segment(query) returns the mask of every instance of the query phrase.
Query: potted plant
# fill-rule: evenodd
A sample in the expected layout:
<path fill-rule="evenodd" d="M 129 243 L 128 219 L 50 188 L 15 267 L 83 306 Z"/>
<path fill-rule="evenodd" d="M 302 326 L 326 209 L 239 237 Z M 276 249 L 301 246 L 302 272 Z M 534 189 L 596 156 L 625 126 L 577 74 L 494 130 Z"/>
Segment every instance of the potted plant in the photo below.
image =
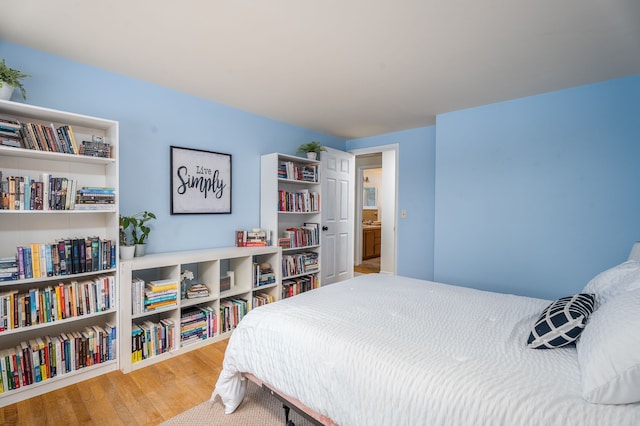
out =
<path fill-rule="evenodd" d="M 26 100 L 26 90 L 21 82 L 22 78 L 30 77 L 30 75 L 25 74 L 20 71 L 7 66 L 3 58 L 0 62 L 0 99 L 9 100 L 11 97 L 12 93 L 15 88 L 19 88 L 24 99 Z"/>
<path fill-rule="evenodd" d="M 119 218 L 119 248 L 120 258 L 123 260 L 128 260 L 134 258 L 135 248 L 132 239 L 129 238 L 128 233 L 128 229 L 132 223 L 131 218 L 126 216 L 120 215 Z"/>
<path fill-rule="evenodd" d="M 133 240 L 136 247 L 135 252 L 135 256 L 144 256 L 146 249 L 146 242 L 149 236 L 151 228 L 145 224 L 149 221 L 156 218 L 155 214 L 145 211 L 132 216 L 132 222 L 133 226 L 132 233 Z"/>
<path fill-rule="evenodd" d="M 135 246 L 135 257 L 144 256 L 146 249 L 146 242 L 149 236 L 151 228 L 145 224 L 153 219 L 156 219 L 156 215 L 148 211 L 144 211 L 131 216 L 121 216 L 121 229 L 124 229 L 126 235 L 128 227 L 131 227 L 131 236 L 133 243 Z"/>
<path fill-rule="evenodd" d="M 320 142 L 315 141 L 311 141 L 311 142 L 303 144 L 298 147 L 297 153 L 306 153 L 307 158 L 314 160 L 319 159 L 320 153 L 322 151 L 326 151 L 326 147 L 322 146 Z"/>

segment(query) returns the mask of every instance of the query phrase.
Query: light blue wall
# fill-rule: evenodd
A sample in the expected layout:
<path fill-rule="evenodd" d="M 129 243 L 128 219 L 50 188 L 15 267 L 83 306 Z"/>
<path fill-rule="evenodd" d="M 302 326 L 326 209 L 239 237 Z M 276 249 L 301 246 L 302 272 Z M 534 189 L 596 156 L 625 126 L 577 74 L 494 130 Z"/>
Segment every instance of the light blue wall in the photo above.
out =
<path fill-rule="evenodd" d="M 599 272 L 625 260 L 633 242 L 640 239 L 640 75 L 439 115 L 436 126 L 348 141 L 347 150 L 396 143 L 400 144 L 399 210 L 407 207 L 408 219 L 398 219 L 398 270 L 400 274 L 483 289 L 552 299 L 581 290 L 589 279 Z"/>
<path fill-rule="evenodd" d="M 154 252 L 234 245 L 234 230 L 259 226 L 259 193 L 260 155 L 273 152 L 294 153 L 300 143 L 317 140 L 330 147 L 345 149 L 343 140 L 279 122 L 145 82 L 51 55 L 0 40 L 0 57 L 5 58 L 8 65 L 33 76 L 24 81 L 29 104 L 117 120 L 120 124 L 120 206 L 123 214 L 131 214 L 144 210 L 154 211 L 159 219 L 153 223 L 148 252 Z M 169 145 L 216 151 L 232 155 L 232 215 L 170 215 L 169 164 Z M 22 101 L 17 90 L 12 100 Z"/>
<path fill-rule="evenodd" d="M 633 241 L 640 239 L 640 75 L 441 115 L 436 122 L 437 154 L 436 158 L 435 239 L 434 267 L 436 280 L 460 285 L 548 298 L 560 297 L 580 290 L 593 275 L 626 259 Z"/>
<path fill-rule="evenodd" d="M 435 132 L 435 126 L 427 127 L 391 133 L 383 135 L 347 141 L 347 150 L 351 150 L 391 144 L 399 144 L 398 197 L 397 260 L 397 274 L 424 279 L 433 279 L 434 221 Z M 403 209 L 407 211 L 407 215 L 405 219 L 400 218 L 400 213 Z"/>
<path fill-rule="evenodd" d="M 25 82 L 31 104 L 113 119 L 120 121 L 121 151 L 121 210 L 127 214 L 146 209 L 158 213 L 150 243 L 149 252 L 233 245 L 233 229 L 253 227 L 259 223 L 259 155 L 272 152 L 294 153 L 299 143 L 318 139 L 328 146 L 346 150 L 399 143 L 399 210 L 407 209 L 407 218 L 398 220 L 398 272 L 404 275 L 497 291 L 552 298 L 580 290 L 588 279 L 596 273 L 625 259 L 633 241 L 640 239 L 640 75 L 441 115 L 436 125 L 347 142 L 106 71 L 60 58 L 0 40 L 0 54 L 8 64 L 34 76 Z M 169 145 L 177 145 L 233 154 L 233 215 L 196 215 L 174 216 L 169 215 Z"/>

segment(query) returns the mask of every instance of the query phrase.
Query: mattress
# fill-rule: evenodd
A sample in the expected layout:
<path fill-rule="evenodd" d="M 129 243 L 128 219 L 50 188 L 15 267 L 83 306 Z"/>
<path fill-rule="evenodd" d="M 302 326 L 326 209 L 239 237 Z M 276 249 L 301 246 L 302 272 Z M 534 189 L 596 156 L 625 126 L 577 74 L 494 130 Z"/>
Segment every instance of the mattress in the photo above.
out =
<path fill-rule="evenodd" d="M 340 425 L 636 425 L 640 424 L 640 405 L 601 405 L 588 403 L 581 397 L 580 374 L 575 346 L 542 351 L 526 348 L 526 341 L 531 327 L 539 314 L 551 301 L 483 291 L 397 276 L 373 274 L 360 276 L 252 310 L 241 322 L 228 343 L 222 370 L 212 396 L 220 395 L 227 413 L 233 412 L 242 401 L 244 389 L 241 373 L 250 373 Z"/>

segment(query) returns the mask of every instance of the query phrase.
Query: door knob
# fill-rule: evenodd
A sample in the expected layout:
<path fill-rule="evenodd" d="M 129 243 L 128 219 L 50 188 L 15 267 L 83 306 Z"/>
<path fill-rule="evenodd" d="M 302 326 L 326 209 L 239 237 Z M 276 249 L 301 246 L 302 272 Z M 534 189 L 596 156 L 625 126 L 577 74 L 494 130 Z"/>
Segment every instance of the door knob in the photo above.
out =
<path fill-rule="evenodd" d="M 328 229 L 328 227 L 326 226 L 322 226 L 322 231 L 327 231 Z"/>

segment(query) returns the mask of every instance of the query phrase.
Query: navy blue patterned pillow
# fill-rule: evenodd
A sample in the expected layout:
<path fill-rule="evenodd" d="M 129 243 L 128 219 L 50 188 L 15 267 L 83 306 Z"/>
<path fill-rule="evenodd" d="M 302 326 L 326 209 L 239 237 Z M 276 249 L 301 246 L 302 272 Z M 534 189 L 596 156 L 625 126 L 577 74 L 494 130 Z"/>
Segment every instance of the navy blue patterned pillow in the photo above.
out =
<path fill-rule="evenodd" d="M 550 304 L 542 313 L 536 322 L 529 336 L 527 343 L 528 347 L 536 349 L 546 349 L 562 347 L 575 341 L 579 337 L 585 326 L 589 315 L 593 312 L 595 303 L 595 294 L 582 293 L 558 299 Z"/>

